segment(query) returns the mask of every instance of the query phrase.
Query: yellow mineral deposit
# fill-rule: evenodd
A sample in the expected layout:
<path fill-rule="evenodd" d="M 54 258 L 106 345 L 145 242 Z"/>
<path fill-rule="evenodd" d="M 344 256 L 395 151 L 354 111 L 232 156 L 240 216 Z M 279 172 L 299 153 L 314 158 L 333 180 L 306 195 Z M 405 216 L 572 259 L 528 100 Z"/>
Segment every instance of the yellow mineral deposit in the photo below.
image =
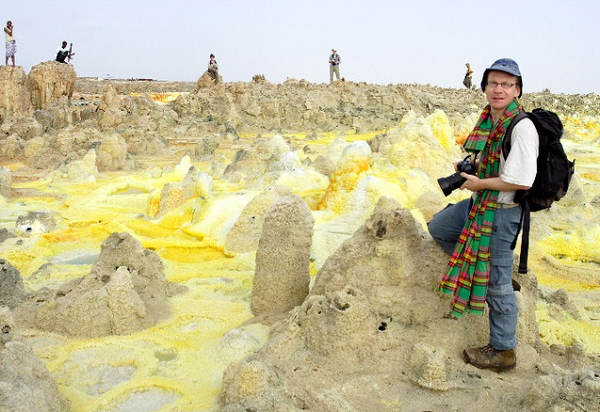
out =
<path fill-rule="evenodd" d="M 127 403 L 151 399 L 154 406 L 163 405 L 170 411 L 192 411 L 209 410 L 219 394 L 223 372 L 227 366 L 260 348 L 268 338 L 269 328 L 258 325 L 239 327 L 252 316 L 249 307 L 255 253 L 227 254 L 223 248 L 225 236 L 247 203 L 257 194 L 229 182 L 215 180 L 211 199 L 191 199 L 155 219 L 164 185 L 181 181 L 191 166 L 204 171 L 209 165 L 183 158 L 174 166 L 172 159 L 156 160 L 134 173 L 117 172 L 102 174 L 95 182 L 82 183 L 45 179 L 13 183 L 13 188 L 28 194 L 3 203 L 3 225 L 30 210 L 54 211 L 60 223 L 53 232 L 35 234 L 28 238 L 8 239 L 0 245 L 0 257 L 9 260 L 20 272 L 28 288 L 56 287 L 68 280 L 87 275 L 100 251 L 101 242 L 114 232 L 129 232 L 146 247 L 157 252 L 164 263 L 167 280 L 187 286 L 188 292 L 171 297 L 173 315 L 166 321 L 149 329 L 129 335 L 90 339 L 79 339 L 31 330 L 24 331 L 39 358 L 43 360 L 76 412 L 126 410 Z M 329 181 L 306 174 L 299 179 L 281 177 L 292 190 L 316 201 L 311 206 L 315 215 L 315 261 L 310 265 L 313 276 L 330 252 L 363 223 L 380 195 L 398 198 L 425 224 L 427 213 L 419 209 L 419 199 L 436 191 L 435 176 L 417 171 L 419 164 L 441 163 L 437 177 L 449 174 L 447 160 L 457 160 L 461 153 L 453 146 L 455 137 L 443 112 L 437 112 L 424 120 L 413 114 L 402 121 L 415 124 L 404 139 L 389 142 L 399 156 L 390 160 L 396 166 L 363 153 L 360 145 L 386 131 L 349 135 L 322 134 L 304 144 L 333 147 L 340 140 L 344 149 L 355 143 L 357 149 L 348 149 Z M 600 230 L 597 222 L 563 220 L 561 229 L 533 242 L 530 264 L 542 287 L 567 290 L 583 297 L 586 291 L 599 291 L 597 266 L 600 262 Z M 541 339 L 548 344 L 559 343 L 567 345 L 579 342 L 590 352 L 600 353 L 600 304 L 596 303 L 596 320 L 565 313 L 558 316 L 549 303 L 539 303 L 537 311 Z M 600 126 L 596 119 L 566 119 L 566 129 L 570 138 L 565 144 L 572 157 L 576 157 L 583 190 L 600 192 L 598 188 L 600 152 L 597 141 Z M 425 147 L 432 144 L 440 145 L 449 153 L 447 159 L 431 157 Z M 333 243 L 321 236 L 328 224 L 344 234 Z M 55 263 L 48 271 L 31 276 L 47 262 Z M 171 95 L 152 95 L 154 101 L 170 101 Z M 429 138 L 418 132 L 429 125 Z M 462 138 L 474 119 L 468 119 Z M 158 163 L 162 166 L 160 173 L 152 172 Z M 586 192 L 587 200 L 595 197 Z M 17 170 L 20 165 L 7 165 Z M 587 274 L 594 269 L 595 277 Z"/>
<path fill-rule="evenodd" d="M 150 98 L 156 103 L 163 104 L 171 102 L 177 99 L 181 93 L 173 92 L 171 93 L 149 93 Z M 143 94 L 134 92 L 130 92 L 130 96 L 134 96 L 139 97 L 143 96 Z"/>

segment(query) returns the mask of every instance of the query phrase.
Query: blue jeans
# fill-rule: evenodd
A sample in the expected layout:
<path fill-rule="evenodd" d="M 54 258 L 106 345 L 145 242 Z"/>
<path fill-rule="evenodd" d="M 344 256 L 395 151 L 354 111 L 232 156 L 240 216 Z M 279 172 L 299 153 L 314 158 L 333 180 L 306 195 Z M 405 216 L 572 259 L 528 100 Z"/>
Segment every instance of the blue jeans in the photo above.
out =
<path fill-rule="evenodd" d="M 501 204 L 495 215 L 492 234 L 490 241 L 490 275 L 486 299 L 489 309 L 490 336 L 489 343 L 497 350 L 513 349 L 517 345 L 516 332 L 518 313 L 518 308 L 512 283 L 513 261 L 513 250 L 509 249 L 517 231 L 521 213 L 521 207 L 504 208 Z M 429 232 L 433 238 L 448 254 L 452 253 L 467 219 L 473 200 L 469 198 L 450 206 L 436 214 L 428 225 Z"/>

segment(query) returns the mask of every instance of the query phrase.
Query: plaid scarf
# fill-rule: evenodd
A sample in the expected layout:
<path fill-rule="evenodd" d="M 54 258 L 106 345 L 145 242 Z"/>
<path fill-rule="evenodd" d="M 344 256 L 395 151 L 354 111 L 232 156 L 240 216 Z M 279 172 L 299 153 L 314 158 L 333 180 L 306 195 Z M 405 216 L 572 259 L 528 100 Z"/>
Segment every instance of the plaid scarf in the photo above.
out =
<path fill-rule="evenodd" d="M 448 264 L 449 268 L 439 284 L 439 290 L 448 294 L 455 294 L 451 314 L 459 319 L 467 310 L 475 314 L 483 314 L 489 280 L 490 264 L 490 243 L 495 213 L 498 207 L 498 199 L 499 191 L 495 190 L 484 189 L 475 193 L 474 201 L 467 220 Z M 494 126 L 489 105 L 484 108 L 473 130 L 465 142 L 464 147 L 467 151 L 477 153 L 482 151 L 482 156 L 478 174 L 478 178 L 499 177 L 500 160 L 503 136 L 512 119 L 523 109 L 519 99 L 514 99 Z"/>

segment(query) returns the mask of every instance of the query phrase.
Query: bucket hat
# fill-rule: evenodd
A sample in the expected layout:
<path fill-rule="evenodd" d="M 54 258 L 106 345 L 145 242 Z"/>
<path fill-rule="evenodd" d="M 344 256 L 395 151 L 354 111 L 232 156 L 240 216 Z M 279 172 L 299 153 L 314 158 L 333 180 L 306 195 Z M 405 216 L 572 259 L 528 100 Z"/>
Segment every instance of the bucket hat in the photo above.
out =
<path fill-rule="evenodd" d="M 523 83 L 521 73 L 518 64 L 513 60 L 509 58 L 502 58 L 497 60 L 488 68 L 484 72 L 481 83 L 481 89 L 484 90 L 487 84 L 487 80 L 488 76 L 491 71 L 500 71 L 508 73 L 515 76 L 519 79 L 520 92 L 519 97 L 521 97 L 523 88 Z"/>

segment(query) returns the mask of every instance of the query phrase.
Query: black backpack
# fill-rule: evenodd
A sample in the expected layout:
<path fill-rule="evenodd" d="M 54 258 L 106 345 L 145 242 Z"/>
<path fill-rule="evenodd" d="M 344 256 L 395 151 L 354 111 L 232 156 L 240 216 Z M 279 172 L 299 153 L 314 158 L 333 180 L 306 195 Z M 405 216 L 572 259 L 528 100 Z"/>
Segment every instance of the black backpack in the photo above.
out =
<path fill-rule="evenodd" d="M 514 201 L 521 205 L 522 213 L 518 230 L 510 248 L 515 249 L 518 235 L 522 225 L 523 231 L 519 268 L 517 273 L 527 273 L 527 265 L 530 223 L 530 213 L 549 209 L 553 202 L 562 199 L 567 192 L 575 166 L 575 162 L 568 159 L 560 141 L 563 135 L 563 125 L 556 113 L 538 108 L 529 113 L 524 111 L 513 119 L 505 134 L 502 147 L 504 158 L 508 157 L 510 150 L 512 129 L 522 119 L 526 117 L 530 118 L 535 126 L 539 136 L 539 154 L 537 160 L 537 172 L 535 180 L 531 188 L 525 191 L 517 191 Z"/>

